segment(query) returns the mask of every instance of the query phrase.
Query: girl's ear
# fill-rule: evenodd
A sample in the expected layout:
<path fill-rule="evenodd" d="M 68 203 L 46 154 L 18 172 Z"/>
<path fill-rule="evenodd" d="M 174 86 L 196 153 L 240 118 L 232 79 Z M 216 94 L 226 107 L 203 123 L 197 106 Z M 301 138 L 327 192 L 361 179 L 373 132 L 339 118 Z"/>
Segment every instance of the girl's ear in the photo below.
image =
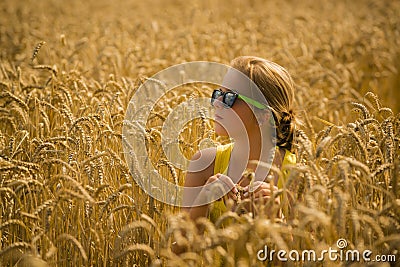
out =
<path fill-rule="evenodd" d="M 257 111 L 256 118 L 257 116 L 257 120 L 259 124 L 259 125 L 263 125 L 269 122 L 272 124 L 274 123 L 273 118 L 271 111 L 272 110 L 266 109 L 265 110 L 261 110 Z"/>

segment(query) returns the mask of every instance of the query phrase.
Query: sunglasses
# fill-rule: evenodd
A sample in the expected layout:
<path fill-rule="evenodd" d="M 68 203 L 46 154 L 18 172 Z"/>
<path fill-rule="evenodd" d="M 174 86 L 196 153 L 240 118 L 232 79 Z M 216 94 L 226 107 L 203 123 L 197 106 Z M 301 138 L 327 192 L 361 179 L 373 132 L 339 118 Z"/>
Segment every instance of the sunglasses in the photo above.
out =
<path fill-rule="evenodd" d="M 247 103 L 252 105 L 260 109 L 265 109 L 268 107 L 267 106 L 257 101 L 240 94 L 230 91 L 223 92 L 222 90 L 218 89 L 217 89 L 213 91 L 211 98 L 211 105 L 215 106 L 214 105 L 214 101 L 220 97 L 222 96 L 222 102 L 224 106 L 224 108 L 232 108 L 233 105 L 238 98 L 241 99 Z"/>

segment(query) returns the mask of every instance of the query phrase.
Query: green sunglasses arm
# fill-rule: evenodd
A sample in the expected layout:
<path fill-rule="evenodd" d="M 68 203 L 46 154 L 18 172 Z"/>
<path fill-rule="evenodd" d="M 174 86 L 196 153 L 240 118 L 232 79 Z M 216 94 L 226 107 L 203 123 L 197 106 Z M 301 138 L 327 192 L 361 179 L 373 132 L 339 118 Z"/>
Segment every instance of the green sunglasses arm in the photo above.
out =
<path fill-rule="evenodd" d="M 243 95 L 240 95 L 239 93 L 238 98 L 239 98 L 248 103 L 249 104 L 250 104 L 260 109 L 266 109 L 267 107 L 267 105 L 265 105 L 257 101 Z"/>

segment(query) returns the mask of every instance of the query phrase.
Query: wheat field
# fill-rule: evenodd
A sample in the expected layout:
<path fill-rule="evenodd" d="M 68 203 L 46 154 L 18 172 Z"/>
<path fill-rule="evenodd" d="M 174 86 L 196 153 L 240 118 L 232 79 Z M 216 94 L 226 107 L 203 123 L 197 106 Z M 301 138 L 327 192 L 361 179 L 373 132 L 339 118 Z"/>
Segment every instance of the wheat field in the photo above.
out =
<path fill-rule="evenodd" d="M 142 1 L 15 1 L 5 0 L 0 3 L 0 230 L 0 266 L 218 266 L 222 262 L 227 266 L 265 266 L 266 262 L 257 259 L 257 251 L 267 245 L 273 249 L 321 251 L 336 246 L 337 239 L 346 238 L 348 250 L 372 250 L 372 255 L 394 255 L 398 262 L 373 262 L 371 266 L 399 266 L 400 252 L 400 1 L 351 1 L 238 1 Z M 227 63 L 238 55 L 255 55 L 275 61 L 288 69 L 295 80 L 297 111 L 303 123 L 296 136 L 297 165 L 290 167 L 290 176 L 282 194 L 295 196 L 297 200 L 291 211 L 292 217 L 283 222 L 261 215 L 225 213 L 215 225 L 207 219 L 192 222 L 176 208 L 151 198 L 138 186 L 134 177 L 148 175 L 138 168 L 131 172 L 124 157 L 122 129 L 128 104 L 138 87 L 158 71 L 175 64 L 197 60 Z M 162 149 L 162 126 L 169 112 L 183 102 L 198 97 L 210 97 L 211 87 L 204 84 L 187 84 L 174 89 L 158 100 L 143 130 L 151 161 L 161 176 L 176 184 L 184 184 L 184 172 L 171 164 Z M 206 144 L 202 140 L 207 137 L 213 145 L 226 141 L 214 135 L 212 119 L 201 116 L 184 126 L 179 135 L 180 149 L 187 159 Z M 318 262 L 285 262 L 282 266 L 365 266 L 363 262 L 325 260 Z M 187 247 L 187 252 L 177 256 L 171 250 L 172 241 Z M 220 225 L 226 220 L 232 221 L 226 228 Z"/>

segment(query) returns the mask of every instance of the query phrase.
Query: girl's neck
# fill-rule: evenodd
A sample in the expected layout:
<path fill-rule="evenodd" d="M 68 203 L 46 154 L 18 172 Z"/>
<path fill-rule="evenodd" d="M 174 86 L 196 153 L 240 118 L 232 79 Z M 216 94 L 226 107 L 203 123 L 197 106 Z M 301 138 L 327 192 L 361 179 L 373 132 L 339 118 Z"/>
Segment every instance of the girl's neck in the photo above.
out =
<path fill-rule="evenodd" d="M 249 132 L 245 135 L 234 137 L 235 147 L 243 153 L 246 153 L 248 156 L 248 161 L 255 160 L 259 160 L 263 159 L 266 155 L 265 151 L 269 151 L 273 146 L 272 142 L 272 138 L 270 132 L 266 130 L 264 131 L 259 131 L 255 131 Z"/>
<path fill-rule="evenodd" d="M 241 136 L 234 138 L 235 145 L 232 152 L 231 157 L 230 166 L 235 176 L 237 176 L 246 169 L 251 169 L 261 176 L 265 176 L 268 171 L 266 168 L 261 167 L 255 162 L 262 162 L 272 164 L 273 155 L 271 151 L 274 149 L 271 138 L 265 131 L 261 135 L 259 131 L 258 133 L 248 133 L 248 135 Z"/>

